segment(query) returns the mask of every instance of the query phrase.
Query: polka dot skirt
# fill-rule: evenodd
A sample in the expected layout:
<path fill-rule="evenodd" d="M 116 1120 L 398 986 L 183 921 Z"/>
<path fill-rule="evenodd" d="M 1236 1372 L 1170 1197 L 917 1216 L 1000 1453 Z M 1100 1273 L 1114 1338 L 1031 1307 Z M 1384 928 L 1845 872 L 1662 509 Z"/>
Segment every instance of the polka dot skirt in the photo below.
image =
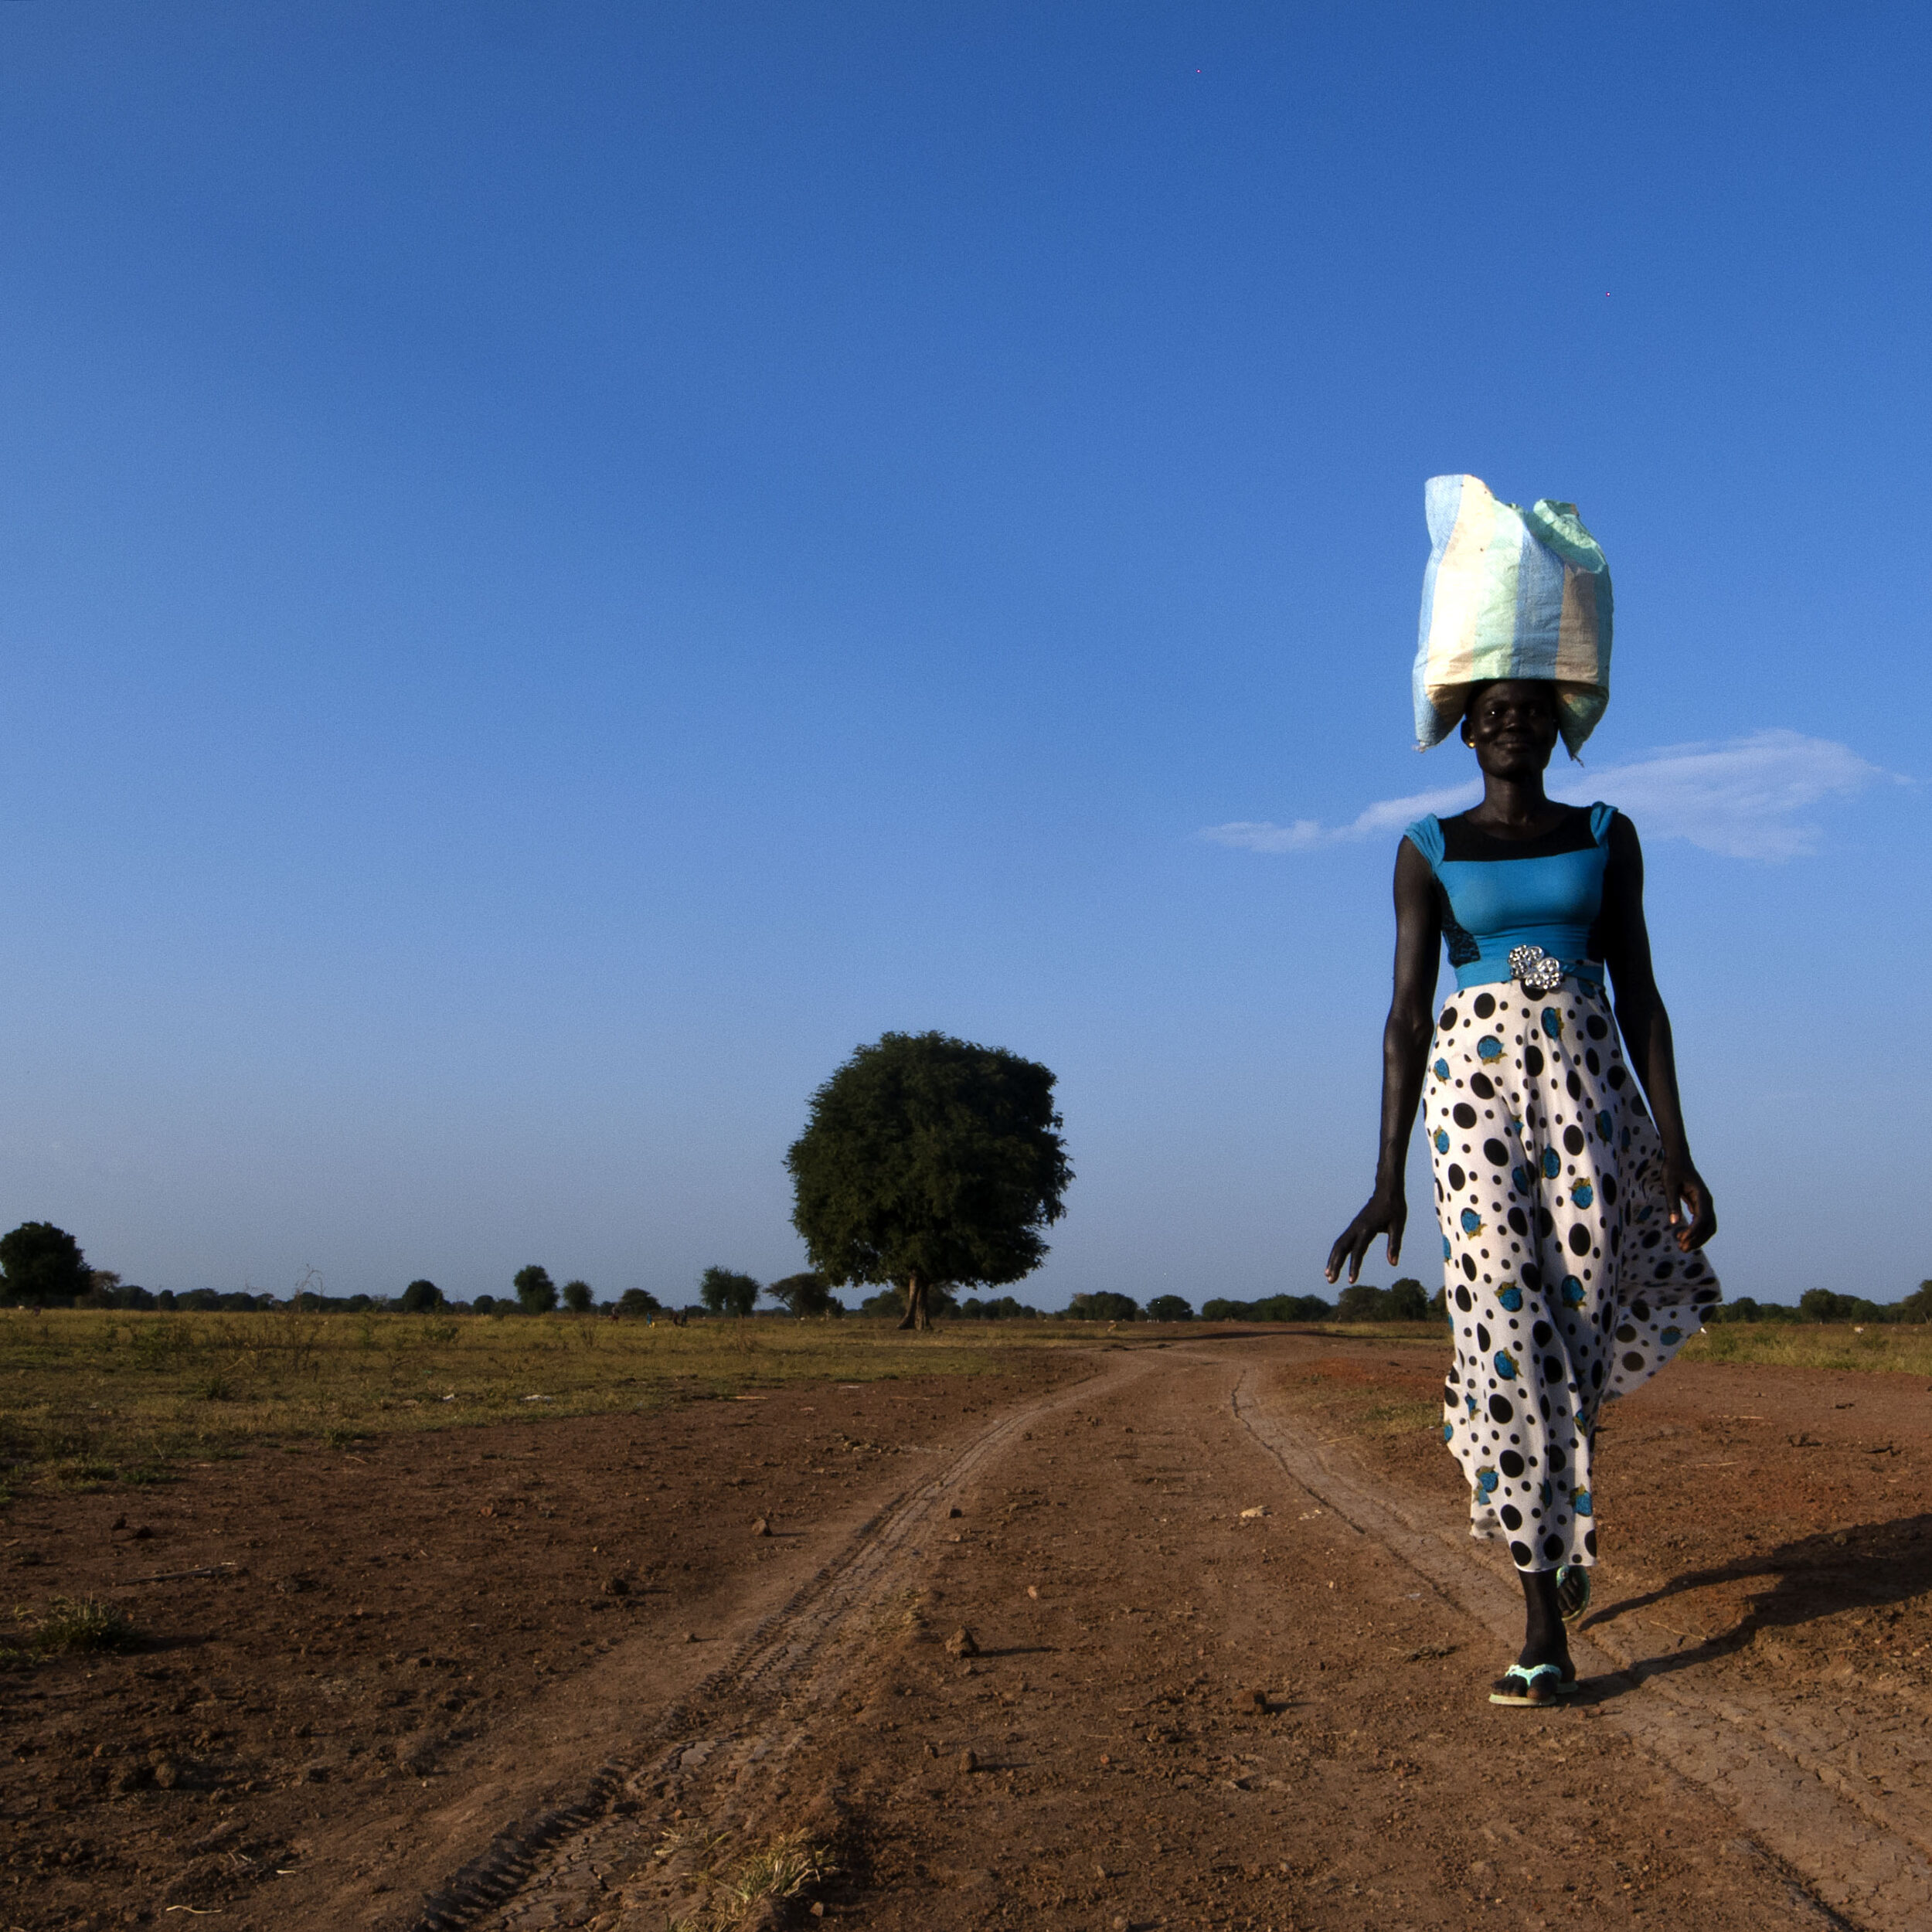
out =
<path fill-rule="evenodd" d="M 1602 1402 L 1637 1387 L 1669 1360 L 1721 1295 L 1703 1254 L 1682 1253 L 1669 1232 L 1659 1138 L 1625 1062 L 1607 996 L 1600 989 L 1568 979 L 1554 994 L 1529 994 L 1512 983 L 1456 992 L 1437 1019 L 1423 1097 L 1457 1355 L 1445 1388 L 1444 1437 L 1471 1485 L 1471 1535 L 1504 1537 L 1519 1568 L 1536 1570 L 1596 1560 L 1590 1441 Z"/>

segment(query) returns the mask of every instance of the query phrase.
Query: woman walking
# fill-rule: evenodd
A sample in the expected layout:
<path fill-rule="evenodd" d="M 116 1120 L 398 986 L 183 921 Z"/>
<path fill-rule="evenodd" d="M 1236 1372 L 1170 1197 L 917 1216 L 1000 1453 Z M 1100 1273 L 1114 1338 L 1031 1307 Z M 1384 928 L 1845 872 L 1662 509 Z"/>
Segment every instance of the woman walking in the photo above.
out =
<path fill-rule="evenodd" d="M 1545 1705 L 1576 1689 L 1563 1624 L 1584 1608 L 1597 1547 L 1590 1458 L 1600 1404 L 1654 1375 L 1696 1329 L 1720 1292 L 1701 1251 L 1716 1228 L 1710 1192 L 1692 1164 L 1680 1109 L 1670 1024 L 1655 982 L 1643 906 L 1643 859 L 1635 828 L 1610 804 L 1570 807 L 1546 797 L 1544 773 L 1560 736 L 1574 755 L 1607 704 L 1611 609 L 1607 566 L 1572 505 L 1542 501 L 1527 511 L 1498 501 L 1473 477 L 1444 477 L 1427 486 L 1431 544 L 1414 681 L 1418 740 L 1427 749 L 1458 729 L 1482 771 L 1484 798 L 1468 812 L 1411 825 L 1399 846 L 1393 880 L 1397 926 L 1393 999 L 1385 1030 L 1380 1151 L 1373 1194 L 1330 1251 L 1326 1276 L 1354 1280 L 1378 1234 L 1396 1261 L 1407 1215 L 1403 1170 L 1417 1106 L 1430 1145 L 1456 1355 L 1445 1386 L 1444 1437 L 1471 1483 L 1471 1535 L 1503 1538 L 1523 1580 L 1527 1619 L 1522 1651 L 1490 1693 L 1498 1703 Z M 1457 984 L 1430 1027 L 1439 945 L 1445 947 Z"/>

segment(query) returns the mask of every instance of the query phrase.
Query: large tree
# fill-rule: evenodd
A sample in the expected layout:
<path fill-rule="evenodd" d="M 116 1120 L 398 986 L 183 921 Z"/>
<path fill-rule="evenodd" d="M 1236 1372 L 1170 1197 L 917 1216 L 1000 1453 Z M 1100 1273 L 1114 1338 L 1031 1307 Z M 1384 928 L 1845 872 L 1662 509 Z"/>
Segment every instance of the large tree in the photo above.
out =
<path fill-rule="evenodd" d="M 751 1315 L 761 1288 L 755 1277 L 740 1271 L 716 1266 L 706 1268 L 699 1281 L 699 1298 L 704 1307 L 712 1313 L 743 1318 Z"/>
<path fill-rule="evenodd" d="M 930 1297 L 951 1284 L 999 1285 L 1017 1281 L 1038 1266 L 1048 1250 L 1039 1230 L 1063 1216 L 1062 1196 L 1072 1179 L 1052 1097 L 1056 1078 L 1048 1068 L 1011 1053 L 933 1032 L 888 1035 L 856 1052 L 812 1097 L 807 1128 L 785 1157 L 796 1188 L 793 1223 L 805 1241 L 814 1267 L 832 1283 L 893 1284 L 904 1294 L 902 1329 L 930 1326 Z"/>
<path fill-rule="evenodd" d="M 0 1298 L 14 1303 L 66 1304 L 90 1291 L 94 1284 L 79 1244 L 73 1236 L 51 1223 L 28 1221 L 0 1238 Z"/>
<path fill-rule="evenodd" d="M 558 1302 L 558 1290 L 546 1270 L 539 1264 L 531 1264 L 517 1271 L 512 1281 L 519 1304 L 526 1313 L 541 1314 L 554 1310 Z"/>
<path fill-rule="evenodd" d="M 813 1270 L 785 1277 L 769 1284 L 764 1292 L 796 1318 L 844 1314 L 842 1304 L 837 1301 L 823 1276 Z"/>

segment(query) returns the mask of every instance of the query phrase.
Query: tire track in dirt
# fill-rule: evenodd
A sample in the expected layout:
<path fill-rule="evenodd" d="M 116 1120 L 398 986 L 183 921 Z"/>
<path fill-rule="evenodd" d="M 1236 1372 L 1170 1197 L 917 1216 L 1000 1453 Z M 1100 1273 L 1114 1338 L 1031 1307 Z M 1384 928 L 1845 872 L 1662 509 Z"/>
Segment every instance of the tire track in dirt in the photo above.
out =
<path fill-rule="evenodd" d="M 1579 1674 L 1602 1681 L 1602 1709 L 1644 1750 L 1709 1791 L 1824 1903 L 1870 1932 L 1917 1932 L 1932 1920 L 1932 1821 L 1854 1784 L 1828 1760 L 1822 1747 L 1768 1699 L 1704 1694 L 1694 1681 L 1664 1666 L 1675 1641 L 1629 1618 L 1621 1631 L 1571 1641 Z M 1481 1623 L 1512 1649 L 1521 1637 L 1522 1600 L 1513 1572 L 1431 1509 L 1426 1517 L 1391 1487 L 1372 1483 L 1357 1467 L 1262 1397 L 1260 1368 L 1250 1363 L 1231 1393 L 1234 1414 L 1298 1485 L 1351 1528 L 1400 1556 L 1450 1604 Z"/>
<path fill-rule="evenodd" d="M 1142 1379 L 1172 1366 L 1219 1371 L 1190 1403 L 1217 1406 L 1372 1563 L 1388 1556 L 1415 1573 L 1450 1615 L 1470 1617 L 1513 1650 L 1522 1615 L 1514 1576 L 1427 1507 L 1368 1477 L 1350 1456 L 1266 1399 L 1254 1349 L 1230 1337 L 1158 1352 L 1113 1353 L 1095 1378 L 1021 1404 L 982 1430 L 934 1474 L 893 1499 L 778 1613 L 760 1624 L 722 1668 L 663 1716 L 624 1762 L 607 1762 L 586 1781 L 580 1798 L 503 1835 L 486 1856 L 428 1897 L 413 1922 L 415 1932 L 530 1932 L 537 1927 L 614 1923 L 610 1878 L 637 1865 L 651 1828 L 637 1815 L 655 1794 L 703 1782 L 723 1794 L 705 1815 L 706 1829 L 759 1824 L 760 1794 L 784 1791 L 784 1767 L 796 1753 L 807 1769 L 842 1721 L 835 1705 L 878 1661 L 871 1641 L 884 1613 L 931 1579 L 935 1556 L 925 1546 L 951 1503 L 1058 1411 L 1111 1404 L 1145 1420 L 1131 1392 Z M 1773 1705 L 1750 1709 L 1635 1655 L 1647 1640 L 1641 1625 L 1631 1634 L 1575 1643 L 1579 1668 L 1603 1680 L 1593 1714 L 1611 1718 L 1643 1754 L 1707 1791 L 1752 1836 L 1736 1850 L 1760 1861 L 1801 1922 L 1895 1932 L 1927 1923 L 1932 1878 L 1920 1822 L 1872 1794 L 1850 1789 Z M 1099 1464 L 1075 1481 L 1103 1479 Z"/>
<path fill-rule="evenodd" d="M 633 1835 L 624 1794 L 685 1770 L 784 1757 L 804 1736 L 804 1711 L 824 1707 L 838 1692 L 846 1673 L 835 1641 L 842 1629 L 912 1587 L 913 1566 L 924 1554 L 913 1541 L 998 1451 L 1032 1423 L 1075 1401 L 1088 1401 L 1157 1366 L 1145 1353 L 1122 1350 L 1097 1376 L 1021 1404 L 981 1430 L 934 1475 L 893 1498 L 854 1531 L 849 1540 L 781 1610 L 754 1628 L 726 1662 L 664 1713 L 629 1758 L 600 1765 L 573 1800 L 507 1828 L 484 1854 L 428 1894 L 410 1925 L 410 1932 L 460 1932 L 517 1923 L 516 1901 L 541 1891 L 548 1918 L 595 1894 L 608 1841 Z"/>

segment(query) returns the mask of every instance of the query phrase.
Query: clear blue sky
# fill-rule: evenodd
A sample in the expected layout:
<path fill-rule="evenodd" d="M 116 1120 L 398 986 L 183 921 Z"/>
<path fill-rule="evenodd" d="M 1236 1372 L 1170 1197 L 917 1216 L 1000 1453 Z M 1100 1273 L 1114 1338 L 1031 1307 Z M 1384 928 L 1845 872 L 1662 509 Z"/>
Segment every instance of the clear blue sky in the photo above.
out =
<path fill-rule="evenodd" d="M 1461 783 L 1466 753 L 1411 750 L 1408 692 L 1430 474 L 1471 471 L 1507 498 L 1572 498 L 1611 556 L 1618 610 L 1614 702 L 1569 793 L 1625 802 L 1646 838 L 1661 983 L 1675 1013 L 1692 1141 L 1724 1219 L 1714 1256 L 1731 1293 L 1787 1299 L 1814 1284 L 1896 1298 L 1931 1271 L 1926 971 L 1932 23 L 1922 6 L 689 5 L 545 1 L 19 0 L 0 5 L 0 878 L 7 1012 L 0 1219 L 53 1219 L 132 1281 L 287 1290 L 311 1264 L 334 1291 L 502 1291 L 521 1264 L 683 1300 L 708 1262 L 774 1276 L 801 1264 L 781 1158 L 817 1081 L 884 1029 L 935 1027 L 1021 1050 L 1056 1069 L 1077 1179 L 1048 1265 L 1022 1294 L 1304 1291 L 1371 1178 L 1397 799 Z M 1433 1275 L 1427 1188 L 1407 1259 Z"/>

